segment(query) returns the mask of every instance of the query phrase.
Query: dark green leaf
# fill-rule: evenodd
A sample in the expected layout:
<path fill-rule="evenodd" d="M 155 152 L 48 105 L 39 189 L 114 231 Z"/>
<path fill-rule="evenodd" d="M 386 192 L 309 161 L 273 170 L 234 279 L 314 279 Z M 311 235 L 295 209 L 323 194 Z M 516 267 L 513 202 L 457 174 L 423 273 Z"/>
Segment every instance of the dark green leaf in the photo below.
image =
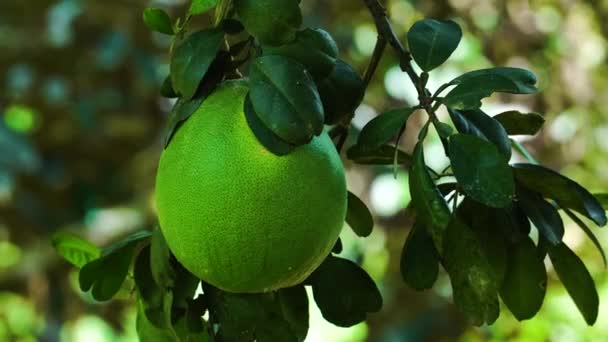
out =
<path fill-rule="evenodd" d="M 202 103 L 221 81 L 224 76 L 225 68 L 230 62 L 230 55 L 226 52 L 220 52 L 212 64 L 209 71 L 203 79 L 195 95 L 192 99 L 188 100 L 181 98 L 176 102 L 169 116 L 164 135 L 164 146 L 167 147 L 180 125 L 188 119 L 191 115 L 195 113 Z"/>
<path fill-rule="evenodd" d="M 575 214 L 569 210 L 565 208 L 564 212 L 579 226 L 592 242 L 601 255 L 604 265 L 604 267 L 608 267 L 608 263 L 605 252 L 601 244 L 598 239 L 588 226 Z"/>
<path fill-rule="evenodd" d="M 500 153 L 495 145 L 475 136 L 463 134 L 456 134 L 450 137 L 449 146 L 449 155 L 453 172 L 456 178 L 466 194 L 474 200 L 490 207 L 499 208 L 509 205 L 514 197 L 515 186 L 512 172 L 504 155 Z"/>
<path fill-rule="evenodd" d="M 160 90 L 161 96 L 168 98 L 175 98 L 180 96 L 174 91 L 170 75 L 168 76 L 167 76 L 163 82 Z"/>
<path fill-rule="evenodd" d="M 136 328 L 138 336 L 140 341 L 160 342 L 173 341 L 176 337 L 172 330 L 159 328 L 152 324 L 148 319 L 145 314 L 144 309 L 144 305 L 142 301 L 138 299 L 137 304 L 137 309 Z"/>
<path fill-rule="evenodd" d="M 172 256 L 168 246 L 160 229 L 156 228 L 153 232 L 151 239 L 150 250 L 150 263 L 151 271 L 154 281 L 162 288 L 173 287 L 176 275 L 171 263 L 171 258 Z"/>
<path fill-rule="evenodd" d="M 562 207 L 571 209 L 580 213 L 592 220 L 599 226 L 604 226 L 607 222 L 606 213 L 600 202 L 584 188 L 574 181 L 567 178 L 552 170 L 538 165 L 530 164 L 513 164 L 515 178 L 524 186 L 541 194 L 545 197 L 555 200 Z"/>
<path fill-rule="evenodd" d="M 322 104 L 316 87 L 311 77 L 302 65 L 290 59 L 275 55 L 257 58 L 252 64 L 250 74 L 250 99 L 259 118 L 269 129 L 284 141 L 296 145 L 308 143 L 314 135 L 318 135 L 323 131 L 324 116 Z"/>
<path fill-rule="evenodd" d="M 494 273 L 475 235 L 467 225 L 454 215 L 446 231 L 444 243 L 443 265 L 450 277 L 453 290 L 454 301 L 456 305 L 469 319 L 474 325 L 491 324 L 499 317 L 499 305 L 497 295 L 498 289 Z"/>
<path fill-rule="evenodd" d="M 556 245 L 561 242 L 564 234 L 564 229 L 563 222 L 556 208 L 550 203 L 543 199 L 541 195 L 535 192 L 526 189 L 518 186 L 517 195 L 520 206 L 530 220 L 539 231 L 551 244 Z"/>
<path fill-rule="evenodd" d="M 593 279 L 586 268 L 584 264 L 573 251 L 568 248 L 564 243 L 550 247 L 548 251 L 550 258 L 555 270 L 571 297 L 589 325 L 593 325 L 597 319 L 599 304 L 599 297 Z"/>
<path fill-rule="evenodd" d="M 316 78 L 323 78 L 329 75 L 336 64 L 336 60 L 338 55 L 338 48 L 335 42 L 329 33 L 321 29 L 313 29 L 307 28 L 297 33 L 295 41 L 287 44 L 275 47 L 270 46 L 263 49 L 265 55 L 274 55 L 276 54 L 291 58 L 304 65 L 309 72 Z"/>
<path fill-rule="evenodd" d="M 500 295 L 504 303 L 518 320 L 524 320 L 532 318 L 541 308 L 544 298 L 546 290 L 547 277 L 545 267 L 543 260 L 538 257 L 536 247 L 530 238 L 527 237 L 512 245 L 508 250 L 508 263 L 507 270 L 504 281 L 500 289 Z"/>
<path fill-rule="evenodd" d="M 356 234 L 361 237 L 366 237 L 370 235 L 373 229 L 374 225 L 373 218 L 369 210 L 365 204 L 355 195 L 349 191 L 348 194 L 348 204 L 346 220 L 347 223 Z"/>
<path fill-rule="evenodd" d="M 332 250 L 332 253 L 336 254 L 340 254 L 343 250 L 343 246 L 342 242 L 340 238 L 339 237 L 335 244 Z"/>
<path fill-rule="evenodd" d="M 497 285 L 502 283 L 506 271 L 507 259 L 507 254 L 504 232 L 501 226 L 505 222 L 497 222 L 501 217 L 495 214 L 505 209 L 497 209 L 488 207 L 471 200 L 469 198 L 465 198 L 458 208 L 457 212 L 459 216 L 471 229 L 474 233 L 486 258 L 490 265 Z"/>
<path fill-rule="evenodd" d="M 608 193 L 604 193 L 602 194 L 595 194 L 593 195 L 603 207 L 606 210 L 608 210 Z"/>
<path fill-rule="evenodd" d="M 473 135 L 491 142 L 496 145 L 499 151 L 509 160 L 511 156 L 511 143 L 507 133 L 500 123 L 480 110 L 467 110 L 465 111 L 449 110 L 450 116 L 455 126 L 460 133 Z"/>
<path fill-rule="evenodd" d="M 312 285 L 314 298 L 324 318 L 337 326 L 348 327 L 364 321 L 369 313 L 379 311 L 382 306 L 382 298 L 374 282 L 365 271 L 351 261 L 329 255 L 317 270 L 315 270 L 306 282 Z"/>
<path fill-rule="evenodd" d="M 317 82 L 319 93 L 324 107 L 326 124 L 335 124 L 347 117 L 353 114 L 362 101 L 364 96 L 365 88 L 364 82 L 354 68 L 345 62 L 338 59 L 331 73 L 324 79 Z"/>
<path fill-rule="evenodd" d="M 523 69 L 503 67 L 478 70 L 466 73 L 449 83 L 457 86 L 446 95 L 447 96 L 439 100 L 450 109 L 457 109 L 461 110 L 470 109 L 475 109 L 481 107 L 481 99 L 489 96 L 496 92 L 501 92 L 517 94 L 530 94 L 536 92 L 536 78 L 534 74 L 529 71 Z"/>
<path fill-rule="evenodd" d="M 93 298 L 99 301 L 105 301 L 111 299 L 120 289 L 127 275 L 135 251 L 138 245 L 150 236 L 150 232 L 143 231 L 131 235 L 105 249 L 101 257 L 90 262 L 83 266 L 79 274 L 79 282 L 81 290 L 86 292 L 92 289 L 92 294 Z"/>
<path fill-rule="evenodd" d="M 212 63 L 216 58 L 224 35 L 222 31 L 218 29 L 205 29 L 197 32 L 189 36 L 178 46 L 174 52 L 171 60 L 170 67 L 173 89 L 182 96 L 183 101 L 190 100 L 195 94 L 201 82 L 208 71 Z"/>
<path fill-rule="evenodd" d="M 347 152 L 347 158 L 358 164 L 367 165 L 390 165 L 394 163 L 395 147 L 388 145 L 383 145 L 376 149 L 369 150 L 358 145 L 353 145 Z M 399 149 L 397 152 L 397 162 L 408 167 L 412 164 L 412 156 Z"/>
<path fill-rule="evenodd" d="M 150 246 L 146 246 L 139 253 L 135 260 L 134 267 L 134 277 L 140 300 L 143 306 L 143 310 L 147 320 L 157 328 L 172 329 L 171 314 L 171 304 L 166 302 L 172 301 L 172 293 L 167 291 L 167 288 L 161 288 L 155 281 L 151 267 L 151 259 Z M 169 310 L 166 310 L 168 306 Z"/>
<path fill-rule="evenodd" d="M 421 69 L 427 72 L 443 64 L 456 49 L 462 37 L 462 31 L 458 24 L 450 20 L 445 21 L 429 19 L 425 19 L 416 22 L 409 30 L 407 36 L 409 46 L 412 56 Z"/>
<path fill-rule="evenodd" d="M 445 123 L 441 122 L 436 122 L 435 126 L 440 137 L 446 139 L 454 133 L 454 132 L 453 128 L 449 125 Z"/>
<path fill-rule="evenodd" d="M 220 0 L 192 0 L 192 2 L 189 10 L 189 14 L 193 15 L 197 15 L 202 14 L 210 10 L 216 6 L 217 6 Z"/>
<path fill-rule="evenodd" d="M 296 37 L 297 28 L 302 24 L 302 16 L 299 7 L 299 0 L 237 0 L 234 4 L 237 13 L 247 30 L 263 44 L 268 45 L 281 45 L 293 41 Z"/>
<path fill-rule="evenodd" d="M 400 108 L 383 113 L 371 120 L 362 130 L 359 135 L 357 145 L 370 150 L 378 148 L 386 143 L 393 137 L 397 135 L 400 130 L 406 123 L 408 119 L 415 109 L 411 108 Z"/>
<path fill-rule="evenodd" d="M 401 274 L 403 279 L 408 286 L 418 291 L 432 288 L 437 279 L 439 268 L 439 258 L 432 239 L 423 225 L 417 222 L 409 233 L 401 254 L 400 267 Z"/>
<path fill-rule="evenodd" d="M 157 8 L 146 8 L 143 13 L 143 19 L 147 27 L 151 30 L 170 35 L 173 35 L 174 33 L 171 20 L 168 15 L 164 10 Z"/>
<path fill-rule="evenodd" d="M 409 184 L 412 203 L 416 211 L 418 218 L 421 222 L 428 230 L 440 255 L 442 254 L 443 242 L 443 236 L 450 220 L 450 211 L 442 195 L 428 173 L 425 162 L 422 142 L 418 142 L 415 148 L 413 158 L 413 163 L 409 173 Z"/>
<path fill-rule="evenodd" d="M 227 34 L 232 35 L 236 35 L 242 33 L 245 29 L 243 25 L 240 21 L 233 19 L 223 19 L 220 25 L 223 31 Z"/>
<path fill-rule="evenodd" d="M 255 294 L 240 294 L 224 292 L 203 282 L 203 290 L 209 306 L 210 316 L 214 322 L 219 323 L 218 339 L 222 341 L 258 341 L 262 342 L 285 341 L 303 341 L 308 329 L 308 316 L 304 309 L 308 307 L 306 294 L 303 285 L 293 289 L 284 289 L 274 292 Z"/>
<path fill-rule="evenodd" d="M 532 113 L 524 114 L 518 111 L 508 111 L 499 114 L 494 117 L 505 129 L 509 135 L 535 135 L 542 127 L 545 121 L 545 119 L 540 115 L 536 113 Z"/>
<path fill-rule="evenodd" d="M 52 235 L 51 242 L 57 253 L 63 257 L 67 261 L 79 269 L 91 261 L 98 258 L 101 254 L 101 250 L 96 246 L 74 234 L 65 232 L 59 232 Z"/>
<path fill-rule="evenodd" d="M 247 122 L 249 126 L 259 142 L 268 150 L 276 155 L 285 155 L 291 152 L 296 146 L 290 144 L 284 141 L 271 131 L 260 119 L 254 109 L 249 96 L 247 96 L 244 105 L 244 111 Z"/>

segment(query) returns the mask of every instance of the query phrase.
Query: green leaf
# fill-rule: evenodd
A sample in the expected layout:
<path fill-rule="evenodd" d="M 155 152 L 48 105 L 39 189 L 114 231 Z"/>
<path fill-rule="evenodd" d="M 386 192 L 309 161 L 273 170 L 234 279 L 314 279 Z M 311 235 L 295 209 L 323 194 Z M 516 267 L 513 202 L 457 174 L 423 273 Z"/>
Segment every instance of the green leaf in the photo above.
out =
<path fill-rule="evenodd" d="M 473 325 L 480 325 L 484 323 L 491 324 L 499 317 L 499 305 L 497 295 L 498 289 L 494 273 L 473 231 L 463 222 L 454 215 L 446 231 L 444 242 L 443 264 L 450 277 L 453 290 L 454 301 L 459 310 L 466 314 Z"/>
<path fill-rule="evenodd" d="M 316 78 L 323 78 L 329 75 L 336 64 L 336 60 L 338 56 L 338 48 L 335 42 L 329 33 L 321 29 L 315 29 L 307 28 L 298 32 L 295 41 L 276 47 L 271 46 L 263 48 L 264 55 L 280 55 L 291 58 L 305 66 L 308 71 Z"/>
<path fill-rule="evenodd" d="M 145 314 L 144 309 L 144 305 L 142 301 L 138 299 L 137 305 L 136 331 L 140 341 L 160 342 L 171 341 L 175 339 L 175 335 L 173 334 L 171 330 L 159 328 L 152 324 L 148 319 Z"/>
<path fill-rule="evenodd" d="M 209 335 L 211 328 L 202 317 L 207 309 L 204 295 L 200 295 L 194 300 L 190 300 L 185 312 L 181 318 L 176 320 L 174 325 L 174 329 L 180 341 L 185 342 L 205 342 L 211 340 Z"/>
<path fill-rule="evenodd" d="M 563 243 L 550 247 L 548 251 L 550 258 L 556 272 L 587 323 L 592 326 L 597 319 L 599 304 L 599 296 L 592 277 L 579 257 Z"/>
<path fill-rule="evenodd" d="M 520 206 L 538 230 L 547 240 L 551 244 L 556 245 L 561 242 L 564 234 L 564 229 L 563 222 L 556 208 L 550 203 L 543 199 L 541 195 L 535 192 L 526 189 L 518 186 L 517 195 Z"/>
<path fill-rule="evenodd" d="M 580 213 L 592 220 L 599 226 L 604 226 L 607 222 L 606 213 L 600 202 L 584 188 L 572 180 L 563 176 L 556 172 L 547 168 L 538 165 L 530 164 L 513 164 L 514 172 L 517 181 L 528 188 L 537 192 L 548 198 L 555 200 L 562 207 L 571 209 Z"/>
<path fill-rule="evenodd" d="M 342 242 L 340 238 L 339 237 L 335 244 L 332 250 L 332 253 L 336 254 L 340 254 L 343 250 L 343 246 Z"/>
<path fill-rule="evenodd" d="M 369 210 L 365 204 L 355 195 L 349 191 L 348 194 L 348 205 L 347 209 L 346 222 L 357 235 L 361 237 L 366 237 L 370 235 L 373 229 L 374 225 L 373 218 Z"/>
<path fill-rule="evenodd" d="M 374 282 L 366 272 L 350 260 L 340 258 L 329 255 L 317 270 L 313 272 L 306 282 L 312 285 L 314 298 L 324 318 L 328 321 L 340 327 L 348 327 L 364 321 L 369 313 L 380 311 L 382 304 L 382 298 Z"/>
<path fill-rule="evenodd" d="M 245 100 L 244 107 L 245 117 L 250 128 L 260 143 L 268 150 L 274 154 L 280 156 L 290 153 L 296 146 L 287 143 L 271 131 L 260 119 L 254 109 L 249 94 Z"/>
<path fill-rule="evenodd" d="M 445 62 L 456 49 L 462 37 L 462 31 L 458 24 L 450 20 L 445 21 L 429 19 L 416 21 L 407 34 L 408 44 L 413 58 L 423 71 L 427 72 L 437 67 Z"/>
<path fill-rule="evenodd" d="M 383 145 L 376 149 L 370 150 L 354 144 L 347 152 L 347 158 L 358 164 L 367 165 L 393 165 L 395 154 L 395 146 Z M 397 163 L 409 167 L 412 165 L 412 156 L 408 154 L 400 149 L 397 150 Z"/>
<path fill-rule="evenodd" d="M 449 125 L 445 123 L 439 121 L 437 122 L 436 122 L 435 126 L 440 137 L 446 139 L 450 137 L 454 132 L 453 128 Z"/>
<path fill-rule="evenodd" d="M 415 148 L 413 158 L 413 163 L 409 173 L 409 184 L 412 204 L 416 211 L 417 215 L 422 224 L 427 228 L 435 244 L 436 249 L 441 256 L 443 249 L 443 236 L 450 220 L 450 211 L 442 195 L 428 173 L 425 162 L 422 142 L 418 142 Z"/>
<path fill-rule="evenodd" d="M 218 340 L 225 341 L 258 341 L 262 342 L 285 341 L 303 341 L 307 333 L 308 327 L 308 300 L 303 286 L 299 286 L 294 289 L 282 289 L 276 292 L 253 294 L 240 294 L 224 292 L 203 282 L 203 289 L 209 306 L 210 318 L 221 327 L 217 333 Z"/>
<path fill-rule="evenodd" d="M 364 98 L 365 88 L 365 84 L 356 70 L 350 65 L 343 61 L 338 59 L 331 73 L 325 78 L 321 80 L 317 80 L 317 85 L 324 108 L 325 114 L 325 123 L 331 125 L 338 123 L 353 114 Z"/>
<path fill-rule="evenodd" d="M 439 266 L 439 258 L 432 239 L 424 226 L 420 223 L 416 222 L 408 236 L 402 251 L 400 263 L 400 269 L 403 280 L 410 287 L 418 291 L 432 288 L 438 276 Z"/>
<path fill-rule="evenodd" d="M 191 99 L 195 94 L 201 82 L 218 54 L 224 35 L 222 31 L 218 29 L 206 29 L 194 33 L 186 38 L 175 50 L 171 60 L 170 67 L 173 89 L 182 96 L 182 99 L 186 101 Z"/>
<path fill-rule="evenodd" d="M 608 210 L 608 193 L 603 193 L 601 194 L 593 194 L 593 195 L 603 207 L 606 210 Z"/>
<path fill-rule="evenodd" d="M 509 135 L 533 135 L 537 134 L 544 124 L 545 120 L 542 116 L 536 113 L 530 113 L 524 114 L 518 111 L 508 111 L 499 114 L 494 117 L 505 129 Z"/>
<path fill-rule="evenodd" d="M 164 133 L 164 148 L 168 146 L 172 138 L 182 123 L 186 121 L 191 115 L 195 113 L 202 103 L 207 97 L 223 79 L 226 65 L 230 63 L 230 54 L 220 52 L 211 65 L 210 69 L 203 79 L 194 97 L 188 101 L 183 98 L 178 99 L 173 108 L 169 116 Z"/>
<path fill-rule="evenodd" d="M 99 301 L 105 301 L 111 299 L 120 289 L 128 273 L 135 250 L 139 244 L 149 237 L 150 233 L 146 231 L 142 231 L 131 235 L 105 249 L 101 257 L 90 262 L 83 266 L 79 273 L 79 282 L 81 290 L 85 292 L 91 290 L 93 298 Z"/>
<path fill-rule="evenodd" d="M 147 320 L 155 327 L 172 330 L 171 314 L 172 294 L 166 287 L 160 287 L 155 281 L 151 267 L 151 250 L 150 246 L 146 246 L 140 252 L 135 259 L 134 268 L 134 278 L 138 293 L 143 306 L 143 310 Z"/>
<path fill-rule="evenodd" d="M 220 0 L 192 0 L 191 6 L 190 6 L 189 10 L 189 14 L 192 15 L 197 15 L 202 14 L 212 9 L 217 6 Z"/>
<path fill-rule="evenodd" d="M 450 82 L 451 85 L 456 85 L 440 102 L 452 109 L 457 109 L 461 110 L 470 109 L 476 109 L 481 107 L 481 99 L 489 96 L 496 92 L 501 92 L 517 94 L 530 94 L 536 92 L 536 78 L 534 74 L 529 71 L 523 69 L 503 67 L 478 70 L 466 73 Z"/>
<path fill-rule="evenodd" d="M 569 210 L 565 208 L 564 212 L 579 226 L 592 242 L 600 254 L 604 263 L 604 267 L 608 267 L 608 261 L 604 250 L 601 244 L 598 239 L 588 226 L 575 214 Z"/>
<path fill-rule="evenodd" d="M 399 108 L 381 114 L 370 121 L 362 130 L 359 135 L 357 145 L 367 149 L 374 149 L 378 148 L 387 142 L 393 137 L 397 135 L 400 130 L 406 123 L 411 114 L 414 112 L 414 108 Z"/>
<path fill-rule="evenodd" d="M 54 247 L 58 254 L 62 256 L 67 261 L 79 269 L 91 261 L 98 258 L 101 254 L 101 250 L 96 246 L 74 234 L 65 232 L 58 232 L 53 235 L 51 239 L 52 246 Z"/>
<path fill-rule="evenodd" d="M 501 284 L 505 276 L 507 261 L 507 254 L 505 240 L 505 233 L 502 226 L 505 222 L 498 222 L 505 213 L 500 213 L 504 209 L 497 209 L 488 207 L 471 200 L 469 198 L 465 198 L 458 208 L 457 212 L 459 216 L 471 229 L 474 233 L 487 260 L 494 274 L 494 278 L 497 285 Z"/>
<path fill-rule="evenodd" d="M 168 246 L 160 229 L 156 228 L 152 234 L 150 248 L 150 266 L 152 275 L 155 282 L 157 284 L 162 288 L 173 287 L 176 275 L 171 263 L 172 256 Z"/>
<path fill-rule="evenodd" d="M 504 303 L 519 321 L 526 320 L 534 317 L 541 307 L 546 293 L 547 277 L 545 266 L 543 260 L 538 257 L 536 247 L 530 237 L 526 237 L 508 248 L 508 262 L 507 271 L 504 280 L 500 289 L 500 295 Z"/>
<path fill-rule="evenodd" d="M 316 87 L 309 74 L 302 65 L 290 59 L 275 55 L 259 57 L 252 64 L 250 74 L 250 98 L 256 113 L 265 126 L 284 141 L 294 145 L 301 145 L 309 142 L 315 135 L 319 135 L 323 129 L 324 116 L 322 104 Z"/>
<path fill-rule="evenodd" d="M 174 31 L 173 29 L 171 20 L 167 13 L 163 10 L 158 8 L 146 8 L 143 13 L 143 19 L 147 27 L 152 30 L 169 35 L 174 35 Z"/>
<path fill-rule="evenodd" d="M 237 13 L 247 30 L 260 41 L 263 45 L 281 45 L 293 41 L 296 37 L 297 28 L 302 24 L 302 15 L 299 8 L 299 0 L 236 0 L 234 5 Z"/>
<path fill-rule="evenodd" d="M 507 133 L 500 123 L 480 110 L 467 110 L 465 111 L 449 110 L 449 113 L 452 120 L 457 129 L 460 133 L 473 135 L 488 141 L 492 142 L 507 159 L 510 159 L 512 150 L 510 141 Z"/>
<path fill-rule="evenodd" d="M 456 178 L 466 194 L 474 200 L 490 207 L 501 208 L 509 205 L 514 197 L 515 188 L 513 174 L 504 155 L 500 153 L 495 145 L 475 136 L 462 134 L 454 134 L 449 141 L 449 155 L 453 172 Z"/>
<path fill-rule="evenodd" d="M 160 92 L 161 96 L 168 98 L 176 98 L 180 96 L 176 93 L 173 88 L 171 79 L 170 75 L 166 77 L 161 86 Z"/>

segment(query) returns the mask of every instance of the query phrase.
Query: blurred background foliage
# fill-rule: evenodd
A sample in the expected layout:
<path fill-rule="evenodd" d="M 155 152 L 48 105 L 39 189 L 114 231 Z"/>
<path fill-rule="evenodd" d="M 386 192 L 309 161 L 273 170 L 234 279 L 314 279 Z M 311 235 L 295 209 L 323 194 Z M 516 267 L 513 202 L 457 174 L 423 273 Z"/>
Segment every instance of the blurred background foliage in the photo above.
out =
<path fill-rule="evenodd" d="M 146 6 L 164 7 L 174 19 L 186 12 L 187 0 L 0 0 L 0 341 L 136 341 L 133 304 L 127 287 L 123 294 L 124 301 L 97 303 L 77 289 L 75 271 L 54 253 L 49 238 L 57 230 L 71 230 L 101 245 L 135 230 L 152 227 L 155 223 L 153 196 L 155 171 L 161 147 L 161 132 L 172 102 L 157 95 L 168 70 L 169 37 L 147 31 L 140 16 Z M 608 191 L 608 68 L 607 63 L 608 1 L 540 0 L 439 0 L 384 0 L 400 38 L 415 20 L 425 17 L 456 19 L 463 27 L 466 35 L 449 63 L 432 73 L 429 85 L 433 89 L 464 71 L 493 65 L 525 67 L 539 75 L 540 96 L 494 96 L 484 103 L 485 111 L 494 115 L 506 109 L 540 112 L 547 120 L 545 128 L 538 136 L 522 141 L 541 162 L 577 180 L 596 193 Z M 378 223 L 372 237 L 360 240 L 347 230 L 343 232 L 344 256 L 360 262 L 378 283 L 385 299 L 385 308 L 364 324 L 342 330 L 325 322 L 313 306 L 308 341 L 415 341 L 458 340 L 467 341 L 506 340 L 598 341 L 608 339 L 608 281 L 600 256 L 566 217 L 566 240 L 584 259 L 596 280 L 602 302 L 597 326 L 588 327 L 553 274 L 543 308 L 535 319 L 520 324 L 506 311 L 492 327 L 470 328 L 450 303 L 451 290 L 446 276 L 430 291 L 418 294 L 404 286 L 399 273 L 399 254 L 411 224 L 405 208 L 409 201 L 405 168 L 394 179 L 391 168 L 348 166 L 349 187 L 371 207 Z M 375 44 L 375 28 L 361 0 L 306 0 L 302 2 L 306 25 L 328 29 L 337 40 L 342 56 L 363 72 Z M 416 101 L 415 89 L 399 70 L 395 56 L 387 52 L 354 121 L 355 131 L 381 111 Z M 437 138 L 426 149 L 428 163 L 438 170 L 447 164 Z M 411 151 L 420 123 L 407 125 L 411 132 L 402 140 L 403 149 Z M 608 233 L 599 230 L 599 239 L 608 247 Z M 197 25 L 208 25 L 208 18 L 198 18 Z"/>

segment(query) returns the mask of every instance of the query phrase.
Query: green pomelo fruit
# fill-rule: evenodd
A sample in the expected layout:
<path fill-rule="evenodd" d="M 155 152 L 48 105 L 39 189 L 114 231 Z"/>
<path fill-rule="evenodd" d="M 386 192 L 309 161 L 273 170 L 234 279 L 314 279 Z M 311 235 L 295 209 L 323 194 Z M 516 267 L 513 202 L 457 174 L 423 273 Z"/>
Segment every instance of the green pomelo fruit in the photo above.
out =
<path fill-rule="evenodd" d="M 201 279 L 225 291 L 244 293 L 266 292 L 295 285 L 305 280 L 330 252 L 342 228 L 346 213 L 347 191 L 342 163 L 329 136 L 324 133 L 285 156 L 276 156 L 264 148 L 258 141 L 247 124 L 243 109 L 247 86 L 244 81 L 231 81 L 221 84 L 179 129 L 161 156 L 156 185 L 156 201 L 162 232 L 171 250 L 181 264 Z"/>

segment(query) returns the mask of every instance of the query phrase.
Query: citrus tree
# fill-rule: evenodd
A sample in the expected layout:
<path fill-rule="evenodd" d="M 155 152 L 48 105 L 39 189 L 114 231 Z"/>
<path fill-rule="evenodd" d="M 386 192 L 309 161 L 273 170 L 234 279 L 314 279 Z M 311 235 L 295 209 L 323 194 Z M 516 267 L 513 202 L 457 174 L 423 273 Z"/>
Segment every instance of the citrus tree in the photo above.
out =
<path fill-rule="evenodd" d="M 176 99 L 164 136 L 164 148 L 157 173 L 156 196 L 160 228 L 139 232 L 103 249 L 64 232 L 56 235 L 52 242 L 60 254 L 79 269 L 79 286 L 100 301 L 106 301 L 125 291 L 134 291 L 137 298 L 137 332 L 143 341 L 302 341 L 308 332 L 308 299 L 305 286 L 311 287 L 314 299 L 326 321 L 345 327 L 355 325 L 382 308 L 382 295 L 371 277 L 354 262 L 339 256 L 343 247 L 338 236 L 345 222 L 361 238 L 373 232 L 373 218 L 363 202 L 347 189 L 341 155 L 357 164 L 408 167 L 414 225 L 403 246 L 400 269 L 405 286 L 421 291 L 432 288 L 442 267 L 451 280 L 454 303 L 473 325 L 492 324 L 500 315 L 499 300 L 519 320 L 531 319 L 542 307 L 548 275 L 544 261 L 547 257 L 587 323 L 595 324 L 600 300 L 593 281 L 584 264 L 562 240 L 564 231 L 560 210 L 578 224 L 604 256 L 602 248 L 584 219 L 598 226 L 606 225 L 605 197 L 595 196 L 574 181 L 540 165 L 511 135 L 536 135 L 545 121 L 539 114 L 510 111 L 490 116 L 481 109 L 483 99 L 495 93 L 530 94 L 537 92 L 535 74 L 521 68 L 501 67 L 470 71 L 435 89 L 427 89 L 428 74 L 448 60 L 459 44 L 462 32 L 457 22 L 427 19 L 414 23 L 403 42 L 396 36 L 379 0 L 363 0 L 379 32 L 374 51 L 363 76 L 341 58 L 331 34 L 320 28 L 304 28 L 298 0 L 193 0 L 188 13 L 174 21 L 161 9 L 147 8 L 142 16 L 149 29 L 172 36 L 170 73 L 161 90 L 162 96 Z M 347 137 L 354 133 L 351 122 L 384 53 L 395 53 L 418 94 L 417 106 L 393 109 L 377 116 L 359 132 L 355 144 L 343 152 Z M 424 142 L 431 129 L 438 134 L 451 166 L 438 172 L 425 164 Z M 420 131 L 412 155 L 398 147 L 410 116 L 417 112 L 426 112 L 426 122 Z M 216 24 L 201 30 L 191 29 L 192 18 L 214 10 Z M 528 163 L 510 164 L 513 149 L 527 158 Z M 441 122 L 436 111 L 446 108 L 451 122 Z"/>

